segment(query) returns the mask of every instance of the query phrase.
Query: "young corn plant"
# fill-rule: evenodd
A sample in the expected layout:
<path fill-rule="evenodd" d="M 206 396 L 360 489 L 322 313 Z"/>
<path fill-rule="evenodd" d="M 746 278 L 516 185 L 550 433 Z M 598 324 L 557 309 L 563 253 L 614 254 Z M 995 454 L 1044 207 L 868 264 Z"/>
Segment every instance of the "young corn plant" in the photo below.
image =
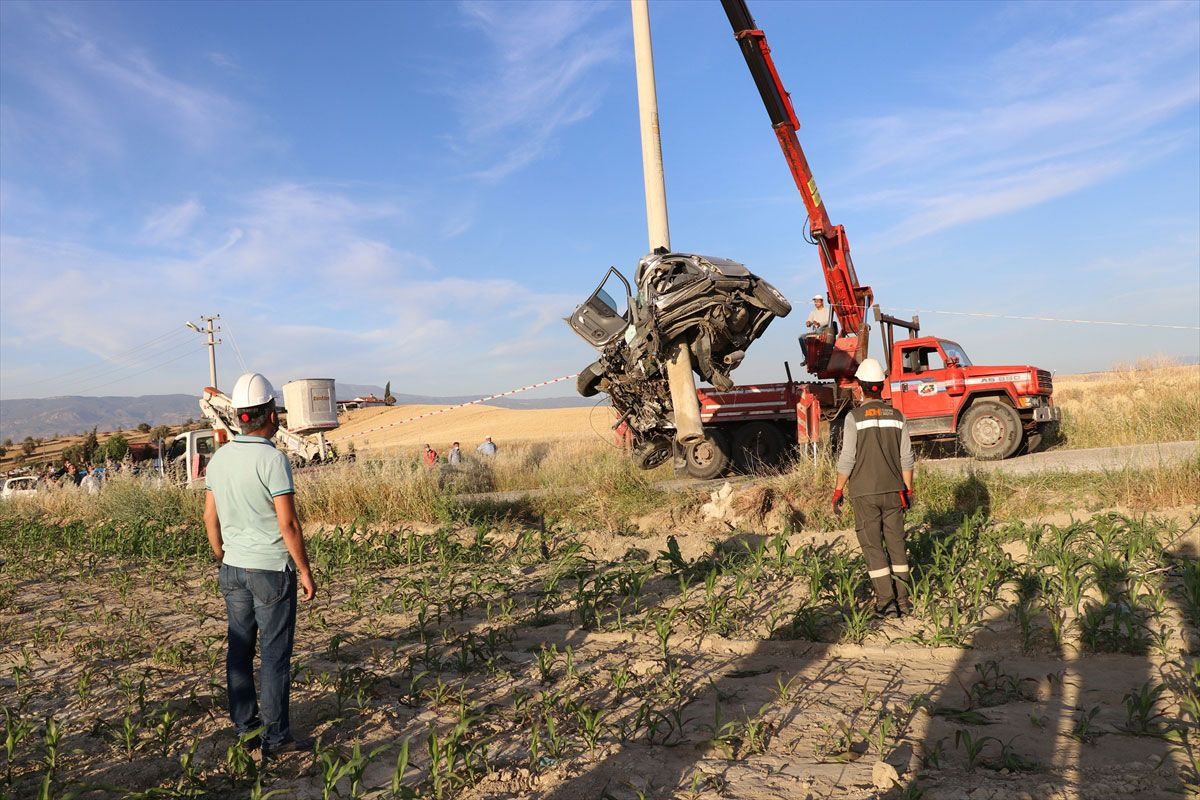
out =
<path fill-rule="evenodd" d="M 1124 695 L 1123 701 L 1126 711 L 1126 721 L 1122 727 L 1125 732 L 1135 735 L 1160 735 L 1166 729 L 1161 720 L 1167 719 L 1167 714 L 1159 708 L 1167 688 L 1165 684 L 1148 681 Z"/>

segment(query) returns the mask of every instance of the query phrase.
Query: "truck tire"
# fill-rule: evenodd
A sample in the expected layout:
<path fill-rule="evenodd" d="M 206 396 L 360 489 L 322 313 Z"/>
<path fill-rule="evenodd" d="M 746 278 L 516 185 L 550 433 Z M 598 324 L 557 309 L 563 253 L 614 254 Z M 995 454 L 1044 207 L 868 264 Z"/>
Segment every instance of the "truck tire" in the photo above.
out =
<path fill-rule="evenodd" d="M 600 367 L 600 362 L 596 361 L 591 364 L 580 372 L 577 377 L 577 390 L 578 394 L 584 397 L 591 397 L 599 393 L 599 385 L 603 377 Z"/>
<path fill-rule="evenodd" d="M 967 452 L 977 460 L 1000 460 L 1012 456 L 1020 448 L 1023 438 L 1023 427 L 1019 414 L 1012 406 L 993 400 L 983 400 L 975 403 L 965 412 L 958 426 L 959 441 Z"/>
<path fill-rule="evenodd" d="M 654 469 L 672 458 L 672 441 L 667 437 L 658 436 L 651 439 L 635 447 L 632 452 L 632 460 L 639 469 L 646 470 Z"/>
<path fill-rule="evenodd" d="M 724 474 L 730 465 L 728 437 L 722 431 L 711 428 L 704 428 L 705 438 L 685 447 L 685 454 L 688 475 L 694 478 L 704 480 L 717 478 Z"/>
<path fill-rule="evenodd" d="M 782 460 L 786 446 L 785 437 L 778 427 L 765 421 L 759 421 L 745 424 L 737 428 L 733 437 L 733 453 L 736 464 L 740 470 L 748 473 L 763 467 L 769 468 L 778 466 Z"/>
<path fill-rule="evenodd" d="M 759 279 L 753 289 L 753 295 L 764 307 L 776 316 L 782 318 L 787 316 L 792 309 L 790 302 L 772 285 L 765 280 Z"/>

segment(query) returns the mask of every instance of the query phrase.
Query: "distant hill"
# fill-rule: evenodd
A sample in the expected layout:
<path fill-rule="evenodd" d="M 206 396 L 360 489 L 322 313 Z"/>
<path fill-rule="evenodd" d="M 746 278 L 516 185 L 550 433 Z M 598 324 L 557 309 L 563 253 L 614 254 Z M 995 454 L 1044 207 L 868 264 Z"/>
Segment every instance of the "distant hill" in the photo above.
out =
<path fill-rule="evenodd" d="M 71 435 L 97 428 L 101 431 L 135 428 L 139 423 L 177 425 L 200 416 L 197 396 L 185 394 L 171 394 L 134 397 L 98 397 L 68 396 L 48 398 L 0 400 L 0 440 L 10 438 L 17 442 L 28 436 L 47 438 L 56 434 Z"/>
<path fill-rule="evenodd" d="M 68 396 L 49 398 L 0 400 L 0 440 L 10 438 L 18 442 L 26 437 L 49 438 L 56 434 L 73 435 L 96 428 L 101 431 L 135 428 L 140 423 L 175 425 L 200 417 L 197 396 L 186 394 L 169 394 L 134 397 L 98 397 Z M 517 409 L 584 407 L 594 405 L 597 400 L 578 397 L 562 397 L 531 399 L 512 397 L 490 401 L 488 405 Z M 404 394 L 396 394 L 397 404 L 452 405 L 476 400 L 479 396 L 444 397 Z M 338 398 L 346 399 L 371 393 L 382 398 L 384 391 L 382 386 L 349 384 L 336 384 Z"/>

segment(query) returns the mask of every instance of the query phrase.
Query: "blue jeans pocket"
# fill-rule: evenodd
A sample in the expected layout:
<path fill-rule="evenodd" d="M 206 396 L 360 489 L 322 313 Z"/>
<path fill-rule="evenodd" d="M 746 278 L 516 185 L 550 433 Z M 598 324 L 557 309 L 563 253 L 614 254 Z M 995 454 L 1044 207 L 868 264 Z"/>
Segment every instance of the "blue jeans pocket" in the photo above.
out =
<path fill-rule="evenodd" d="M 250 590 L 257 603 L 264 605 L 273 605 L 286 598 L 292 583 L 292 574 L 290 570 L 278 571 L 246 570 L 245 575 L 246 588 Z"/>

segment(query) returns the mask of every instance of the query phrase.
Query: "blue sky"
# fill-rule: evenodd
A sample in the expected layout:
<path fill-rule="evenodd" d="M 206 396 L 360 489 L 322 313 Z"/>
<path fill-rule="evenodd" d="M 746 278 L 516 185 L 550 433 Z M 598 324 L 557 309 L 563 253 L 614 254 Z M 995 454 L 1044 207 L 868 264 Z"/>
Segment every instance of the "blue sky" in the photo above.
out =
<path fill-rule="evenodd" d="M 220 312 L 227 327 L 217 358 L 223 386 L 241 372 L 233 338 L 247 364 L 276 381 L 318 375 L 427 394 L 487 393 L 576 372 L 593 354 L 561 321 L 611 264 L 630 270 L 647 248 L 629 11 L 627 3 L 22 3 L 0 3 L 0 396 L 196 392 L 208 379 L 202 338 L 182 328 L 185 320 Z M 768 39 L 803 126 L 800 135 L 833 221 L 846 225 L 859 273 L 887 311 L 923 310 L 923 331 L 959 340 L 977 362 L 1032 363 L 1059 371 L 1094 370 L 1152 355 L 1196 358 L 1200 333 L 937 315 L 940 310 L 1200 326 L 1200 8 L 1194 3 L 789 3 L 756 1 L 750 7 Z M 736 258 L 776 284 L 798 308 L 755 346 L 735 377 L 743 383 L 781 379 L 814 290 L 823 290 L 815 251 L 802 240 L 804 211 L 719 3 L 651 2 L 672 243 L 675 248 Z"/>

